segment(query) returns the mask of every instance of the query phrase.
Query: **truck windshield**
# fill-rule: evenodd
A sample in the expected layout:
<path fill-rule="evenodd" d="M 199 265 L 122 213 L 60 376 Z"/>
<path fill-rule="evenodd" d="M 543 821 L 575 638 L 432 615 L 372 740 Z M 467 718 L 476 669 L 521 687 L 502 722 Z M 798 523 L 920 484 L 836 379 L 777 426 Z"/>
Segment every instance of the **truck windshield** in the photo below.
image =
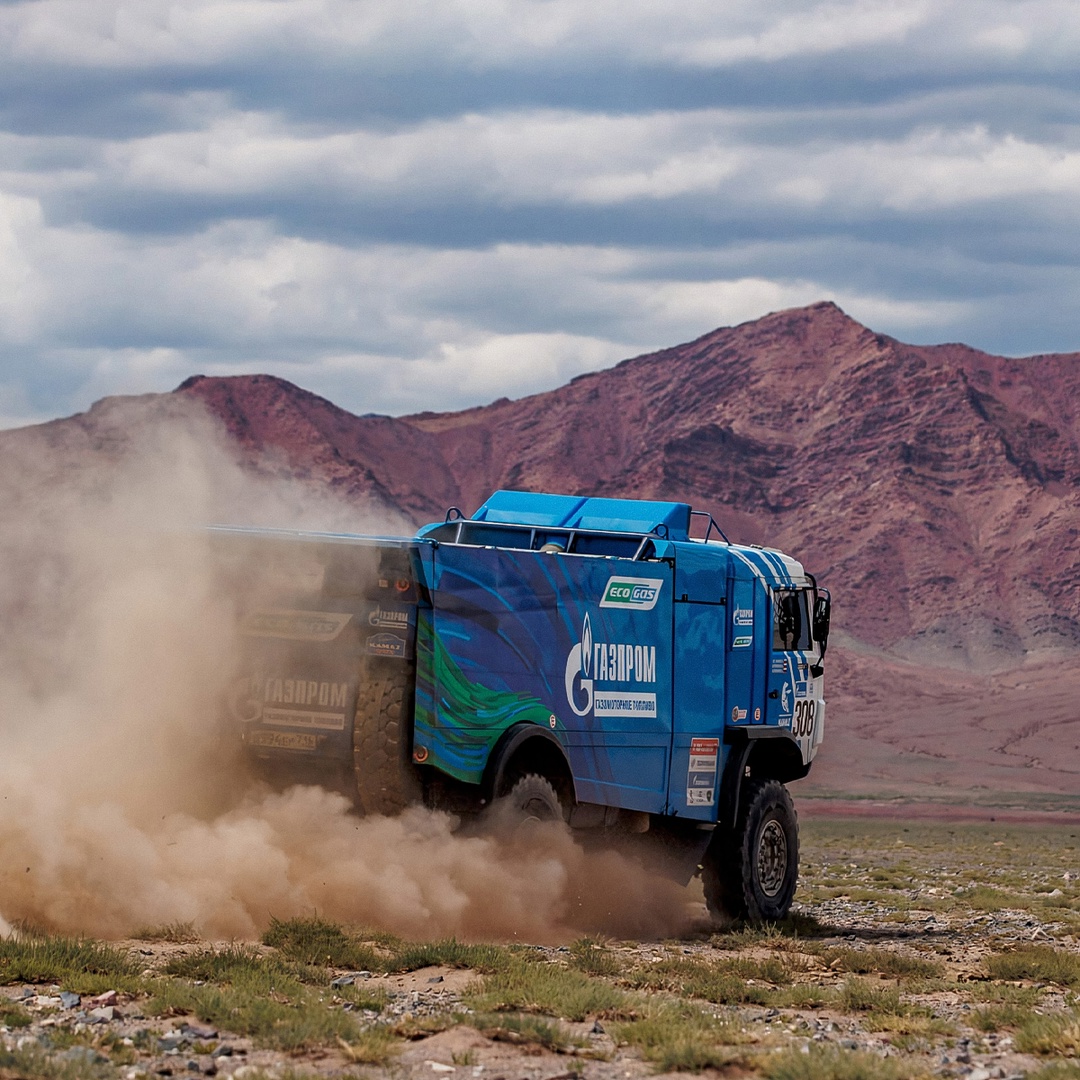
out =
<path fill-rule="evenodd" d="M 774 595 L 774 624 L 773 647 L 774 651 L 808 651 L 812 648 L 807 591 L 791 589 L 789 590 L 775 590 Z"/>

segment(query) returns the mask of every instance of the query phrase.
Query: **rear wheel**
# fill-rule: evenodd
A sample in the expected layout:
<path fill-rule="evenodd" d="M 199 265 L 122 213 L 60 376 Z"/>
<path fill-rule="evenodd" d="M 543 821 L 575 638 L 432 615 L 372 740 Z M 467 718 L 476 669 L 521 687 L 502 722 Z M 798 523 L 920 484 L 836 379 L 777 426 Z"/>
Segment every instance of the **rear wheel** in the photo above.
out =
<path fill-rule="evenodd" d="M 527 773 L 519 775 L 502 788 L 503 792 L 477 818 L 476 825 L 482 833 L 490 833 L 519 841 L 527 840 L 536 827 L 544 823 L 566 821 L 567 815 L 556 787 L 547 777 L 538 773 Z"/>
<path fill-rule="evenodd" d="M 505 797 L 505 803 L 519 822 L 554 821 L 564 820 L 564 812 L 555 787 L 546 777 L 538 774 L 526 774 L 517 779 Z"/>
<path fill-rule="evenodd" d="M 783 919 L 790 909 L 798 878 L 798 831 L 796 814 L 789 794 L 783 785 L 773 780 L 748 782 L 744 790 L 737 822 L 734 829 L 718 830 L 706 853 L 702 868 L 702 878 L 709 911 L 717 918 L 769 921 Z"/>
<path fill-rule="evenodd" d="M 409 736 L 408 695 L 409 674 L 407 669 L 383 674 L 370 673 L 361 682 L 353 730 L 353 756 L 356 790 L 361 808 L 366 814 L 392 814 L 421 799 L 421 788 L 411 762 L 411 749 Z"/>

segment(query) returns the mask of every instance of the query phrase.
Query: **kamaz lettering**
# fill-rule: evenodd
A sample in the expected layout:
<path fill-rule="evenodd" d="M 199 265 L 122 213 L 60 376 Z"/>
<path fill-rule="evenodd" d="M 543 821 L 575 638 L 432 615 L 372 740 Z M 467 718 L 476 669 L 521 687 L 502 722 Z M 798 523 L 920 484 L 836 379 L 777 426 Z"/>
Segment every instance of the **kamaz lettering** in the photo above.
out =
<path fill-rule="evenodd" d="M 314 705 L 331 708 L 345 708 L 348 692 L 348 683 L 324 682 L 310 680 L 269 678 L 265 680 L 264 695 L 264 702 L 271 703 Z"/>

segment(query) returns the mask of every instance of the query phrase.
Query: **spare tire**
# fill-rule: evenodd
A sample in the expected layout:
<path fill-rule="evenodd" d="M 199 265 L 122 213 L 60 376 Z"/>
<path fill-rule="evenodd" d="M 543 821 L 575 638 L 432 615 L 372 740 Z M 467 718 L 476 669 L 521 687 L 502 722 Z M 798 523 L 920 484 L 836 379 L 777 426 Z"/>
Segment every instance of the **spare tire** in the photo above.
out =
<path fill-rule="evenodd" d="M 393 814 L 422 799 L 421 787 L 411 759 L 411 724 L 410 673 L 406 668 L 382 672 L 368 671 L 362 679 L 353 726 L 353 759 L 357 797 L 362 811 L 367 814 Z"/>

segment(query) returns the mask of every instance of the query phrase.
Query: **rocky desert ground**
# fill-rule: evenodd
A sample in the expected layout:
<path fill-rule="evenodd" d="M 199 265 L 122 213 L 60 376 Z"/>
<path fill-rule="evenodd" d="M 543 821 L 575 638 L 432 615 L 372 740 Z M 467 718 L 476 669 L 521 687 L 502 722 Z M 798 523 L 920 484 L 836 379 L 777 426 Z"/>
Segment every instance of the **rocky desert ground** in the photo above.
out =
<path fill-rule="evenodd" d="M 205 941 L 191 924 L 133 928 L 133 937 L 108 943 L 57 937 L 30 926 L 0 945 L 3 988 L 0 1070 L 4 1075 L 61 1079 L 220 1076 L 246 1080 L 332 1075 L 425 1080 L 611 1080 L 681 1073 L 793 1080 L 934 1077 L 974 1080 L 1029 1076 L 1058 1080 L 1080 1076 L 1080 824 L 874 820 L 812 814 L 802 825 L 803 873 L 795 911 L 782 926 L 717 928 L 709 923 L 693 885 L 687 892 L 688 929 L 677 937 L 650 941 L 582 937 L 558 942 L 407 941 L 390 934 L 310 916 L 273 922 L 258 941 Z"/>

